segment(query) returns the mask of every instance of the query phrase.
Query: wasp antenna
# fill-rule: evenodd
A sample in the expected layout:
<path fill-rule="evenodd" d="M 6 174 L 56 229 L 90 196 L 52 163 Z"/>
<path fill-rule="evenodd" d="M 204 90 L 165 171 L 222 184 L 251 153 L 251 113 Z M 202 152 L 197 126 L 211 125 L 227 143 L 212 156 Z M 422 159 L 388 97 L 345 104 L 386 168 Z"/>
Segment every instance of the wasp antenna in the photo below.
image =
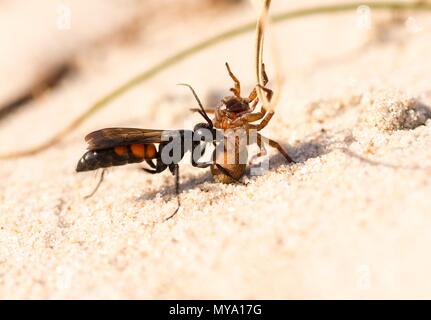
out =
<path fill-rule="evenodd" d="M 185 86 L 189 88 L 192 92 L 195 98 L 198 103 L 201 112 L 199 112 L 212 128 L 213 124 L 211 120 L 207 114 L 200 100 L 192 86 L 188 84 L 184 83 L 180 83 L 176 85 L 183 86 Z"/>

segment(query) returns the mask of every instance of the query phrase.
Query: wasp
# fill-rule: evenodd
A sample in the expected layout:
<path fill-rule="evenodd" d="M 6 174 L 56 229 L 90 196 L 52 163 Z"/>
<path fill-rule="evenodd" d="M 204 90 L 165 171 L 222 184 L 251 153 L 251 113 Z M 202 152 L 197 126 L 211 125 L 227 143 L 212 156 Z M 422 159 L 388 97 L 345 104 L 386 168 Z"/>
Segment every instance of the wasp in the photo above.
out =
<path fill-rule="evenodd" d="M 192 87 L 187 84 L 180 84 L 189 87 L 199 106 L 191 110 L 199 113 L 206 121 L 194 126 L 193 130 L 164 130 L 129 128 L 106 128 L 88 134 L 85 138 L 88 145 L 88 151 L 81 157 L 76 168 L 77 172 L 89 171 L 128 164 L 146 162 L 149 168 L 141 168 L 151 174 L 158 174 L 168 169 L 175 176 L 175 190 L 177 197 L 177 208 L 166 220 L 171 219 L 178 211 L 181 205 L 179 194 L 179 163 L 187 152 L 191 152 L 191 164 L 198 168 L 210 168 L 212 174 L 216 181 L 223 183 L 239 182 L 246 172 L 248 154 L 247 146 L 255 142 L 258 146 L 260 150 L 251 160 L 267 154 L 264 142 L 277 149 L 289 163 L 294 162 L 288 154 L 278 142 L 264 137 L 258 132 L 266 127 L 274 115 L 274 111 L 269 111 L 262 105 L 259 111 L 254 111 L 259 103 L 256 86 L 247 97 L 242 97 L 240 82 L 232 72 L 227 62 L 227 70 L 234 83 L 234 87 L 229 90 L 234 94 L 222 99 L 218 106 L 212 109 L 205 110 L 198 96 Z M 274 93 L 266 85 L 269 81 L 263 65 L 262 72 L 265 86 L 260 87 L 266 94 L 269 101 Z M 209 143 L 215 146 L 211 161 L 206 162 L 200 161 Z M 105 170 L 103 170 L 100 180 L 95 189 L 89 196 L 94 194 L 102 182 Z M 255 132 L 255 141 L 249 139 L 251 131 Z M 209 118 L 208 113 L 214 113 L 214 119 Z"/>

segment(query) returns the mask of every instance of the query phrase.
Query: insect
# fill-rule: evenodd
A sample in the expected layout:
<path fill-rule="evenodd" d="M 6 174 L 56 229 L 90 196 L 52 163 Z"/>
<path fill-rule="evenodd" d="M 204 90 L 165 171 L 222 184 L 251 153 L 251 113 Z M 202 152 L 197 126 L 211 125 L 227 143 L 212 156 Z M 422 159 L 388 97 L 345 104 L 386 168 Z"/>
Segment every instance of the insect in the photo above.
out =
<path fill-rule="evenodd" d="M 106 128 L 91 133 L 85 137 L 89 149 L 78 162 L 76 171 L 81 172 L 135 163 L 146 162 L 150 168 L 142 168 L 147 172 L 153 174 L 161 173 L 167 169 L 175 176 L 175 190 L 177 197 L 177 208 L 166 220 L 172 218 L 178 211 L 181 205 L 179 194 L 179 163 L 183 158 L 186 152 L 191 151 L 191 163 L 194 167 L 203 168 L 210 168 L 216 181 L 224 183 L 230 183 L 239 181 L 246 171 L 246 161 L 239 161 L 240 156 L 247 158 L 247 145 L 251 144 L 248 135 L 251 130 L 258 131 L 266 127 L 273 115 L 274 111 L 268 111 L 262 106 L 259 112 L 254 112 L 258 103 L 256 88 L 244 99 L 240 94 L 240 83 L 226 62 L 227 70 L 235 85 L 231 90 L 234 95 L 223 98 L 217 107 L 206 111 L 193 88 L 187 84 L 181 84 L 190 88 L 199 106 L 192 109 L 200 114 L 206 122 L 196 124 L 193 130 L 163 130 L 128 128 Z M 281 153 L 289 163 L 293 161 L 280 145 L 276 141 L 268 139 L 257 133 L 256 142 L 260 150 L 252 159 L 266 154 L 264 140 Z M 215 148 L 211 161 L 205 162 L 200 161 L 204 154 L 208 144 L 213 144 Z M 272 96 L 272 91 L 265 87 L 261 87 L 266 93 L 269 101 Z M 103 181 L 104 171 L 95 189 L 89 196 L 93 195 Z M 236 133 L 241 130 L 246 133 L 244 142 Z M 264 83 L 269 82 L 263 67 Z M 214 113 L 214 120 L 209 119 L 208 113 Z M 259 124 L 252 123 L 261 120 Z M 234 158 L 233 162 L 227 159 Z"/>

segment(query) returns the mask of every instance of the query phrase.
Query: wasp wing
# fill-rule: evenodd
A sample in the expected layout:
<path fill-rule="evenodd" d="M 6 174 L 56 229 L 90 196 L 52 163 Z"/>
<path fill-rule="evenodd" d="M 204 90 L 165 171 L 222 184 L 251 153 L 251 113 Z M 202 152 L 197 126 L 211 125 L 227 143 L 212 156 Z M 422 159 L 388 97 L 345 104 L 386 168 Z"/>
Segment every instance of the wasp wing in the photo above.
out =
<path fill-rule="evenodd" d="M 84 138 L 88 145 L 88 150 L 94 150 L 105 149 L 123 145 L 138 144 L 143 144 L 158 143 L 169 140 L 167 137 L 177 134 L 182 131 L 168 130 L 142 129 L 134 128 L 106 128 L 90 133 Z"/>

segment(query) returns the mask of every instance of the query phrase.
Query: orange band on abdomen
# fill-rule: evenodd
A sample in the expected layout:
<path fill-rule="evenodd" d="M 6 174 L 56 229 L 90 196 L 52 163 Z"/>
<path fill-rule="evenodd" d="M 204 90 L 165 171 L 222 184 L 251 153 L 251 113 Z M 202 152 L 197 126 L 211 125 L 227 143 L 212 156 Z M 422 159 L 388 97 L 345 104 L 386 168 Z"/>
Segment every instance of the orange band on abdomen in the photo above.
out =
<path fill-rule="evenodd" d="M 141 144 L 132 144 L 130 147 L 131 150 L 134 157 L 139 158 L 144 158 L 146 154 L 145 147 L 145 145 Z"/>
<path fill-rule="evenodd" d="M 156 147 L 152 144 L 147 144 L 146 147 L 145 158 L 148 159 L 153 159 L 157 157 L 157 152 Z"/>
<path fill-rule="evenodd" d="M 118 146 L 114 148 L 114 152 L 119 156 L 124 156 L 127 152 L 127 147 L 123 146 Z"/>

